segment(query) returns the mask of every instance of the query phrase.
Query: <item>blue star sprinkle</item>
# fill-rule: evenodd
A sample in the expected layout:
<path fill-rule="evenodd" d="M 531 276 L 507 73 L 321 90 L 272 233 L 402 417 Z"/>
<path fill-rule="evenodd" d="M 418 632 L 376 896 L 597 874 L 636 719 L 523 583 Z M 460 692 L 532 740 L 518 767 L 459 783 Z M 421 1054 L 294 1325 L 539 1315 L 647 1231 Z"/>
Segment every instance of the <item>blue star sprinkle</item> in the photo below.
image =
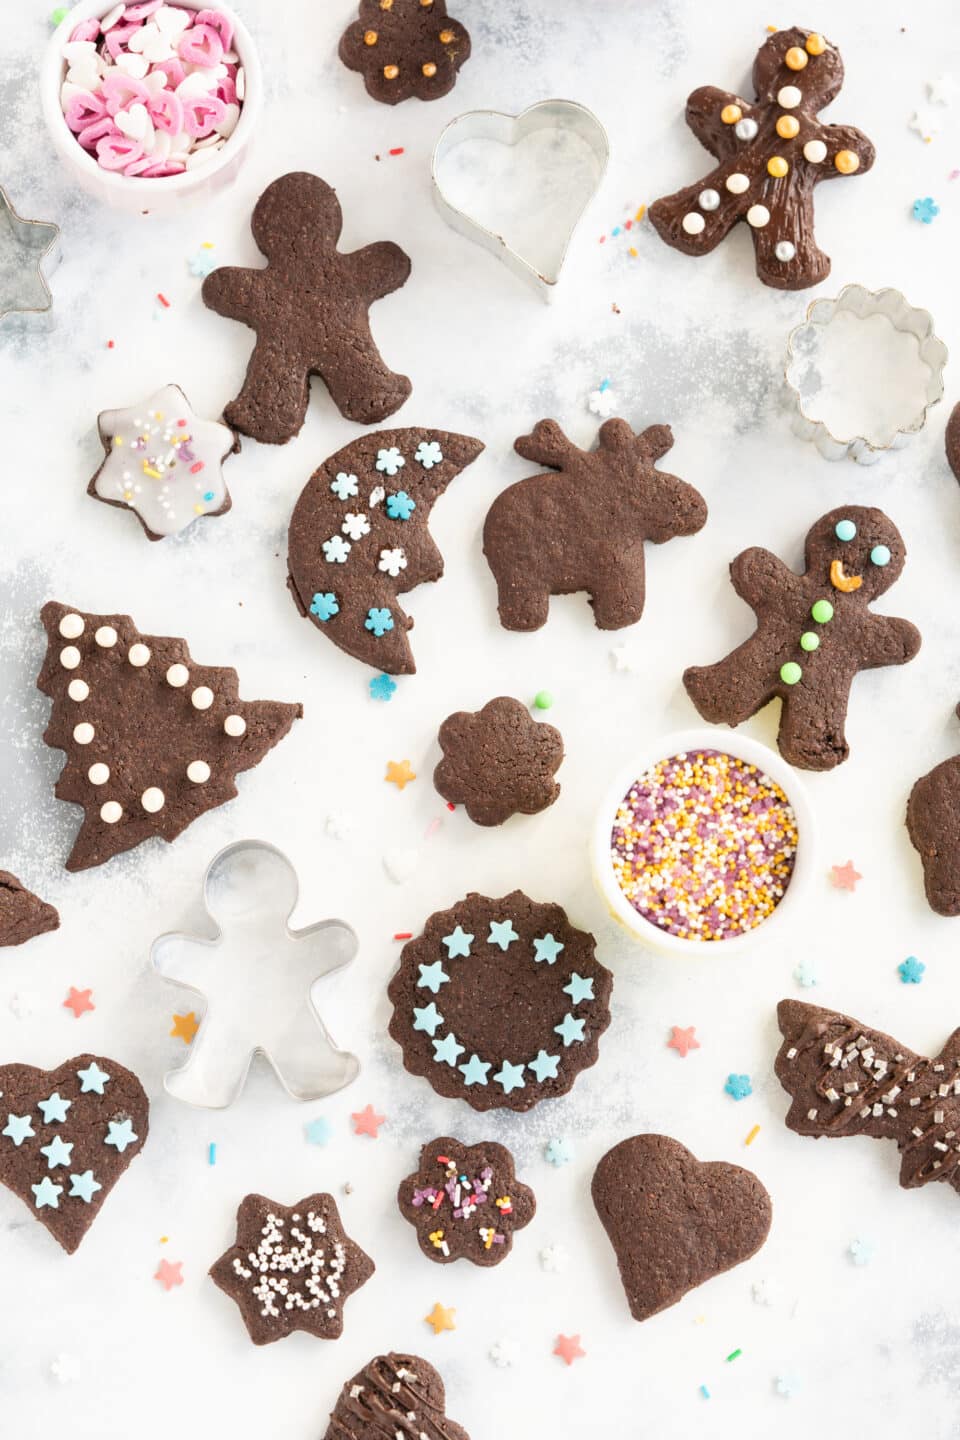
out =
<path fill-rule="evenodd" d="M 545 961 L 552 966 L 564 948 L 563 944 L 555 940 L 551 932 L 543 937 L 533 939 L 535 954 L 535 963 Z"/>
<path fill-rule="evenodd" d="M 537 1079 L 541 1083 L 548 1078 L 557 1078 L 559 1062 L 559 1056 L 551 1056 L 541 1049 L 534 1061 L 528 1063 L 528 1068 L 533 1071 Z"/>
<path fill-rule="evenodd" d="M 1 1134 L 11 1139 L 14 1144 L 18 1148 L 26 1138 L 34 1137 L 36 1133 L 32 1127 L 30 1116 L 19 1117 L 8 1113 L 8 1122 Z"/>
<path fill-rule="evenodd" d="M 515 1089 L 524 1088 L 523 1065 L 514 1065 L 505 1060 L 500 1071 L 495 1074 L 494 1078 L 503 1088 L 505 1094 L 509 1094 Z"/>
<path fill-rule="evenodd" d="M 369 689 L 370 697 L 375 700 L 385 702 L 389 701 L 398 688 L 396 682 L 387 674 L 381 674 L 369 679 Z"/>
<path fill-rule="evenodd" d="M 139 1137 L 134 1133 L 131 1120 L 127 1119 L 121 1122 L 112 1121 L 108 1123 L 108 1134 L 104 1143 L 115 1147 L 119 1153 L 123 1153 L 128 1146 L 138 1141 Z"/>
<path fill-rule="evenodd" d="M 739 1101 L 750 1096 L 753 1092 L 749 1075 L 730 1073 L 724 1086 L 724 1091 L 735 1100 Z"/>
<path fill-rule="evenodd" d="M 419 978 L 417 982 L 418 987 L 429 989 L 434 995 L 438 994 L 441 985 L 449 981 L 449 976 L 443 969 L 441 960 L 428 966 L 423 964 L 419 965 Z"/>
<path fill-rule="evenodd" d="M 471 954 L 470 947 L 475 935 L 466 933 L 458 923 L 453 932 L 442 939 L 442 944 L 447 947 L 448 958 L 467 957 Z"/>
<path fill-rule="evenodd" d="M 554 1138 L 549 1141 L 545 1148 L 545 1157 L 549 1163 L 557 1167 L 570 1163 L 574 1155 L 573 1149 L 569 1142 L 562 1138 Z"/>
<path fill-rule="evenodd" d="M 326 622 L 338 614 L 340 609 L 338 600 L 333 592 L 326 592 L 313 594 L 310 609 L 310 614 L 317 618 L 322 622 Z"/>
<path fill-rule="evenodd" d="M 467 1064 L 458 1066 L 463 1076 L 465 1085 L 478 1084 L 487 1085 L 487 1074 L 491 1068 L 491 1064 L 480 1060 L 474 1052 Z"/>
<path fill-rule="evenodd" d="M 50 1124 L 56 1122 L 64 1122 L 67 1118 L 67 1112 L 71 1107 L 72 1101 L 62 1099 L 58 1092 L 54 1092 L 47 1100 L 38 1102 L 38 1107 L 43 1113 L 44 1124 Z"/>
<path fill-rule="evenodd" d="M 32 1184 L 31 1188 L 34 1194 L 37 1209 L 48 1207 L 59 1210 L 59 1198 L 63 1191 L 63 1186 L 55 1185 L 48 1176 L 45 1176 L 39 1184 Z"/>
<path fill-rule="evenodd" d="M 494 921 L 490 922 L 490 932 L 487 938 L 487 943 L 497 945 L 504 953 L 512 942 L 518 941 L 519 937 L 512 924 L 510 919 L 498 922 Z"/>
<path fill-rule="evenodd" d="M 434 1049 L 434 1062 L 448 1063 L 451 1067 L 455 1067 L 460 1054 L 465 1053 L 465 1047 L 458 1043 L 452 1030 L 448 1035 L 439 1040 L 433 1038 L 432 1042 Z"/>
<path fill-rule="evenodd" d="M 583 1018 L 577 1019 L 568 1012 L 561 1023 L 554 1027 L 554 1032 L 561 1036 L 565 1047 L 577 1041 L 583 1041 L 585 1022 Z"/>
<path fill-rule="evenodd" d="M 52 1170 L 60 1166 L 66 1166 L 70 1163 L 73 1146 L 73 1142 L 64 1143 L 58 1134 L 48 1145 L 40 1148 L 40 1153 L 47 1157 L 48 1169 Z"/>
<path fill-rule="evenodd" d="M 920 984 L 926 968 L 925 964 L 921 962 L 914 956 L 909 956 L 902 962 L 897 967 L 901 982 L 905 984 Z"/>
<path fill-rule="evenodd" d="M 593 977 L 585 978 L 573 971 L 569 982 L 562 990 L 570 996 L 573 1004 L 577 1004 L 587 1000 L 595 999 L 593 987 Z"/>
<path fill-rule="evenodd" d="M 305 1132 L 308 1143 L 319 1146 L 326 1145 L 332 1133 L 329 1121 L 324 1117 L 317 1117 L 306 1124 Z"/>
<path fill-rule="evenodd" d="M 438 1010 L 433 1001 L 428 1006 L 420 1008 L 414 1006 L 414 1031 L 422 1031 L 427 1033 L 431 1036 L 435 1035 L 436 1030 L 443 1022 L 444 1017 Z"/>
<path fill-rule="evenodd" d="M 81 1094 L 91 1092 L 101 1095 L 104 1095 L 104 1087 L 111 1079 L 110 1075 L 100 1069 L 94 1060 L 88 1068 L 77 1072 L 77 1076 L 81 1082 Z"/>
<path fill-rule="evenodd" d="M 364 624 L 366 629 L 372 632 L 376 638 L 380 638 L 389 631 L 394 630 L 394 622 L 389 608 L 381 608 L 373 607 L 368 610 L 368 614 Z"/>
<path fill-rule="evenodd" d="M 102 1189 L 102 1185 L 94 1179 L 92 1170 L 88 1170 L 82 1174 L 70 1174 L 71 1188 L 68 1194 L 69 1198 L 80 1198 L 86 1203 L 90 1203 L 94 1193 Z"/>

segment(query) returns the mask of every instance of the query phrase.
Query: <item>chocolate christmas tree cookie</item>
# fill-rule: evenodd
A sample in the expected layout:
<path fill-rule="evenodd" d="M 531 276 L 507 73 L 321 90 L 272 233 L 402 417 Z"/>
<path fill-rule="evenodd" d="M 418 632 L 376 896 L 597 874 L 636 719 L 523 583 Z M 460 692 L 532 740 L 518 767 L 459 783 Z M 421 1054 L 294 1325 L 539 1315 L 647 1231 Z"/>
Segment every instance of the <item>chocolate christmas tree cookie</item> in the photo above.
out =
<path fill-rule="evenodd" d="M 488 702 L 479 712 L 456 711 L 443 722 L 438 737 L 444 757 L 434 770 L 434 785 L 440 795 L 452 805 L 464 804 L 468 817 L 476 824 L 486 826 L 499 825 L 515 813 L 534 814 L 550 806 L 559 797 L 560 787 L 553 777 L 564 757 L 562 736 L 552 725 L 535 722 L 526 706 L 511 697 L 502 696 Z"/>
<path fill-rule="evenodd" d="M 613 1247 L 632 1316 L 640 1322 L 678 1302 L 689 1290 L 749 1259 L 766 1241 L 771 1221 L 771 1201 L 764 1187 L 752 1172 L 724 1162 L 701 1162 L 677 1140 L 658 1134 L 642 1134 L 623 1141 L 606 1154 L 597 1166 L 592 1183 L 592 1199 Z"/>
<path fill-rule="evenodd" d="M 532 1190 L 516 1181 L 513 1156 L 504 1146 L 489 1141 L 470 1146 L 450 1137 L 441 1137 L 422 1147 L 417 1171 L 406 1178 L 399 1187 L 398 1202 L 401 1213 L 416 1229 L 422 1254 L 443 1265 L 465 1257 L 478 1266 L 490 1267 L 510 1254 L 514 1232 L 528 1225 L 537 1207 Z"/>
<path fill-rule="evenodd" d="M 340 40 L 339 53 L 344 66 L 361 73 L 370 97 L 391 105 L 412 97 L 427 101 L 441 98 L 454 88 L 458 71 L 471 54 L 470 35 L 458 20 L 448 17 L 445 0 L 359 0 L 359 19 L 351 23 Z"/>
<path fill-rule="evenodd" d="M 785 1120 L 788 1127 L 801 1135 L 838 1137 L 861 1135 L 894 1141 L 901 1155 L 900 1184 L 906 1189 L 944 1180 L 960 1192 L 960 1029 L 954 1030 L 934 1060 L 915 1053 L 890 1036 L 874 1030 L 847 1015 L 797 1001 L 783 999 L 777 1007 L 778 1024 L 784 1039 L 775 1063 L 776 1075 L 793 1100 Z"/>
<path fill-rule="evenodd" d="M 397 971 L 387 989 L 395 1010 L 388 1029 L 403 1051 L 405 1069 L 424 1078 L 443 1096 L 463 1099 L 475 1109 L 529 1110 L 542 1100 L 568 1093 L 580 1072 L 597 1062 L 600 1035 L 609 1026 L 612 974 L 595 959 L 595 937 L 572 926 L 560 905 L 537 903 L 518 890 L 497 900 L 473 892 L 451 909 L 431 915 L 421 935 L 403 946 Z"/>
<path fill-rule="evenodd" d="M 906 823 L 911 842 L 921 857 L 926 896 L 931 909 L 944 916 L 960 915 L 960 754 L 940 763 L 914 784 L 907 804 Z"/>
<path fill-rule="evenodd" d="M 711 252 L 739 221 L 746 221 L 754 242 L 757 274 L 765 284 L 782 289 L 801 289 L 820 283 L 830 272 L 830 259 L 815 245 L 813 191 L 819 181 L 865 173 L 874 164 L 875 150 L 868 138 L 852 126 L 822 123 L 818 114 L 840 91 L 845 73 L 838 50 L 820 34 L 795 27 L 772 34 L 759 50 L 752 70 L 756 102 L 708 86 L 694 91 L 687 101 L 686 120 L 694 134 L 719 163 L 701 181 L 654 203 L 647 214 L 664 241 L 687 254 L 699 255 Z"/>
<path fill-rule="evenodd" d="M 37 936 L 58 929 L 60 922 L 59 915 L 55 908 L 24 887 L 12 873 L 0 870 L 0 948 L 17 946 Z"/>
<path fill-rule="evenodd" d="M 252 235 L 268 262 L 266 268 L 219 268 L 205 278 L 202 290 L 204 304 L 223 316 L 241 321 L 257 333 L 242 392 L 225 409 L 225 420 L 237 430 L 264 443 L 284 444 L 300 432 L 307 411 L 310 375 L 320 375 L 342 416 L 366 425 L 382 421 L 400 407 L 412 391 L 409 378 L 388 370 L 371 335 L 368 312 L 370 304 L 403 286 L 410 273 L 410 258 L 393 242 L 380 242 L 346 255 L 337 249 L 343 218 L 335 192 L 324 180 L 305 172 L 292 172 L 273 182 L 258 200 L 252 219 Z"/>
<path fill-rule="evenodd" d="M 344 1384 L 323 1440 L 466 1440 L 467 1432 L 446 1416 L 444 1384 L 438 1372 L 421 1357 L 391 1352 L 375 1358 Z"/>
<path fill-rule="evenodd" d="M 98 418 L 98 429 L 106 457 L 88 485 L 88 495 L 117 507 L 133 510 L 149 539 L 155 541 L 181 532 L 201 516 L 220 516 L 230 509 L 232 503 L 223 478 L 222 463 L 232 453 L 240 451 L 237 437 L 225 424 L 196 417 L 180 387 L 170 384 L 153 393 L 146 401 L 126 409 L 103 411 Z"/>
<path fill-rule="evenodd" d="M 149 1101 L 137 1076 L 111 1059 L 82 1053 L 49 1072 L 23 1064 L 0 1065 L 0 1164 L 0 1182 L 14 1192 L 68 1253 L 73 1253 L 98 1215 L 108 1195 L 145 1143 L 148 1132 Z"/>
<path fill-rule="evenodd" d="M 82 806 L 86 814 L 66 865 L 72 871 L 99 864 L 155 835 L 172 842 L 198 816 L 236 797 L 235 775 L 256 765 L 303 713 L 300 704 L 240 701 L 235 669 L 197 665 L 183 639 L 140 634 L 129 615 L 88 615 L 51 600 L 40 613 L 48 638 L 48 650 L 36 684 L 54 702 L 44 741 L 68 755 L 54 790 L 58 798 Z"/>
<path fill-rule="evenodd" d="M 483 451 L 483 443 L 470 437 L 442 431 L 410 428 L 365 434 L 330 457 L 310 478 L 294 509 L 289 531 L 288 586 L 298 610 L 336 645 L 359 660 L 389 674 L 414 673 L 416 668 L 407 635 L 414 623 L 397 602 L 397 596 L 443 575 L 443 558 L 428 530 L 432 507 L 454 478 Z"/>
<path fill-rule="evenodd" d="M 905 664 L 918 652 L 922 638 L 913 623 L 872 612 L 869 605 L 893 585 L 903 568 L 907 551 L 899 531 L 881 510 L 845 505 L 820 518 L 805 537 L 805 572 L 799 576 L 769 551 L 755 547 L 742 552 L 730 565 L 731 581 L 738 595 L 753 609 L 758 624 L 753 635 L 718 664 L 685 670 L 683 684 L 700 714 L 709 721 L 737 726 L 777 697 L 783 702 L 777 743 L 785 759 L 803 769 L 830 770 L 848 757 L 845 723 L 851 685 L 859 670 Z"/>
<path fill-rule="evenodd" d="M 645 597 L 644 542 L 661 543 L 698 532 L 706 522 L 707 508 L 702 496 L 689 484 L 656 468 L 656 464 L 674 445 L 670 426 L 655 424 L 637 435 L 623 419 L 609 419 L 600 428 L 598 450 L 588 453 L 570 442 L 554 420 L 539 421 L 531 435 L 517 438 L 514 449 L 526 459 L 552 467 L 560 474 L 544 473 L 515 483 L 500 494 L 486 514 L 482 548 L 497 582 L 500 623 L 509 630 L 535 631 L 547 622 L 550 596 L 587 591 L 599 629 L 620 629 L 641 619 Z"/>
<path fill-rule="evenodd" d="M 216 1285 L 236 1302 L 253 1343 L 261 1346 L 281 1339 L 298 1329 L 322 1339 L 336 1339 L 342 1334 L 344 1302 L 372 1276 L 375 1267 L 369 1256 L 345 1234 L 333 1196 L 318 1192 L 287 1208 L 259 1194 L 246 1195 L 237 1212 L 237 1242 L 217 1260 L 209 1272 Z"/>

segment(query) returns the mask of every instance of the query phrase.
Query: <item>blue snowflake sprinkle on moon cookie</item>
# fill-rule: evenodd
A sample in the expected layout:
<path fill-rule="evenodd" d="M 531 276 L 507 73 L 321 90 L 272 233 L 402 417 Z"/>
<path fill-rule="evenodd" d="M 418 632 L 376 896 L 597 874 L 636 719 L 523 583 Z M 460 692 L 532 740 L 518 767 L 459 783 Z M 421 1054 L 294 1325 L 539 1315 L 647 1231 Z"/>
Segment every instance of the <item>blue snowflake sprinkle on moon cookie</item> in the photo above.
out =
<path fill-rule="evenodd" d="M 580 1071 L 596 1063 L 600 1037 L 610 1022 L 611 973 L 595 959 L 595 937 L 572 926 L 561 906 L 535 902 L 519 891 L 498 899 L 472 893 L 454 907 L 429 917 L 422 934 L 406 944 L 388 991 L 394 1010 L 389 1032 L 401 1047 L 406 1070 L 427 1079 L 439 1095 L 462 1099 L 478 1111 L 501 1108 L 525 1112 L 543 1100 L 568 1093 Z"/>

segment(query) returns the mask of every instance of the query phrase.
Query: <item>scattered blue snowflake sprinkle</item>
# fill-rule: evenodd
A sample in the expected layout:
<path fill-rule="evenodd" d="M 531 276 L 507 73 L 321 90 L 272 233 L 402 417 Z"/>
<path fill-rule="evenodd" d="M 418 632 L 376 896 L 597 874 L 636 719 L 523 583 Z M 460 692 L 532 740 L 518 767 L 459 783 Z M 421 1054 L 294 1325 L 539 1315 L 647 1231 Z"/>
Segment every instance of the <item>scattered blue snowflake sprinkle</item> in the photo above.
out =
<path fill-rule="evenodd" d="M 912 211 L 914 219 L 929 226 L 940 212 L 940 208 L 932 197 L 928 196 L 914 201 Z"/>
<path fill-rule="evenodd" d="M 310 606 L 310 613 L 324 623 L 339 613 L 339 604 L 333 592 L 315 593 Z"/>
<path fill-rule="evenodd" d="M 189 258 L 188 263 L 190 274 L 197 278 L 205 279 L 217 266 L 212 247 L 208 249 L 202 249 Z"/>
<path fill-rule="evenodd" d="M 390 476 L 395 476 L 401 468 L 405 465 L 405 461 L 397 447 L 380 448 L 377 453 L 376 466 L 377 470 Z"/>
<path fill-rule="evenodd" d="M 384 673 L 369 679 L 369 692 L 372 699 L 385 702 L 390 700 L 397 689 L 397 683 L 388 675 Z"/>
<path fill-rule="evenodd" d="M 848 1253 L 853 1264 L 861 1267 L 870 1264 L 876 1252 L 876 1248 L 873 1242 L 867 1239 L 859 1237 L 852 1240 L 848 1247 Z"/>
<path fill-rule="evenodd" d="M 344 500 L 358 496 L 358 478 L 354 475 L 339 471 L 334 480 L 330 482 L 330 489 L 339 499 Z"/>
<path fill-rule="evenodd" d="M 808 988 L 817 985 L 818 981 L 817 973 L 811 961 L 803 959 L 793 971 L 793 978 L 801 987 Z"/>
<path fill-rule="evenodd" d="M 416 507 L 416 503 L 404 490 L 386 497 L 386 511 L 389 518 L 404 521 L 409 520 Z"/>
<path fill-rule="evenodd" d="M 794 1397 L 798 1392 L 800 1388 L 800 1383 L 795 1376 L 788 1374 L 778 1375 L 775 1379 L 775 1389 L 777 1394 L 784 1398 L 788 1399 Z"/>
<path fill-rule="evenodd" d="M 444 457 L 439 443 L 435 441 L 421 441 L 417 448 L 414 459 L 424 468 L 428 470 L 441 463 Z"/>
<path fill-rule="evenodd" d="M 920 984 L 926 968 L 925 964 L 921 962 L 914 956 L 909 956 L 897 966 L 901 982 L 905 984 Z"/>
<path fill-rule="evenodd" d="M 723 1090 L 735 1100 L 739 1101 L 750 1096 L 753 1092 L 749 1075 L 732 1073 L 728 1076 Z"/>
<path fill-rule="evenodd" d="M 571 1162 L 574 1156 L 573 1148 L 565 1138 L 554 1138 L 549 1141 L 545 1148 L 545 1157 L 549 1163 L 558 1168 Z"/>
<path fill-rule="evenodd" d="M 394 627 L 394 622 L 389 609 L 372 607 L 369 611 L 365 623 L 365 628 L 371 631 L 376 638 L 380 638 Z"/>

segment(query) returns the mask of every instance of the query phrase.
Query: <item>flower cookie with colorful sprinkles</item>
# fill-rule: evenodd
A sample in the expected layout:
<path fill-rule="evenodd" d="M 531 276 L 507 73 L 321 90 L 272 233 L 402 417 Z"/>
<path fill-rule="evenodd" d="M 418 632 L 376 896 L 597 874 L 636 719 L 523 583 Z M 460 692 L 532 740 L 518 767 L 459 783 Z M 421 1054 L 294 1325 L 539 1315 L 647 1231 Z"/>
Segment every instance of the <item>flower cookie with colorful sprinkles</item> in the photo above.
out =
<path fill-rule="evenodd" d="M 879 509 L 845 505 L 820 518 L 805 537 L 805 570 L 799 576 L 769 551 L 755 547 L 742 552 L 730 565 L 731 581 L 738 595 L 753 609 L 758 624 L 753 635 L 717 665 L 687 668 L 683 683 L 699 713 L 708 721 L 737 726 L 777 697 L 783 702 L 777 743 L 784 758 L 801 769 L 828 770 L 843 762 L 850 752 L 844 729 L 851 685 L 859 670 L 906 664 L 919 650 L 922 636 L 910 621 L 871 612 L 870 605 L 898 579 L 906 559 L 906 546 L 894 523 Z"/>
<path fill-rule="evenodd" d="M 665 242 L 691 256 L 710 253 L 739 221 L 745 221 L 753 238 L 758 276 L 765 284 L 782 289 L 803 289 L 823 281 L 830 272 L 830 259 L 815 245 L 813 190 L 820 181 L 866 173 L 874 163 L 875 151 L 870 139 L 852 126 L 821 123 L 819 113 L 840 92 L 845 71 L 838 50 L 820 34 L 795 27 L 772 34 L 758 51 L 752 70 L 756 102 L 710 86 L 695 90 L 687 101 L 686 120 L 693 133 L 720 163 L 700 181 L 656 202 L 648 210 L 650 221 Z"/>
<path fill-rule="evenodd" d="M 306 484 L 295 506 L 289 529 L 288 587 L 297 609 L 340 649 L 387 675 L 415 673 L 416 665 L 407 635 L 414 623 L 397 602 L 397 596 L 443 576 L 444 560 L 428 529 L 432 507 L 454 478 L 483 451 L 483 443 L 471 437 L 438 430 L 411 428 L 367 433 L 329 457 Z"/>
<path fill-rule="evenodd" d="M 388 1029 L 402 1049 L 405 1069 L 426 1079 L 441 1096 L 462 1099 L 478 1111 L 500 1108 L 526 1112 L 545 1099 L 567 1094 L 581 1071 L 597 1062 L 600 1036 L 610 1023 L 611 973 L 596 960 L 594 936 L 573 927 L 560 905 L 535 902 L 518 890 L 498 899 L 471 893 L 451 909 L 430 916 L 421 935 L 406 943 L 387 991 L 395 1009 Z"/>
<path fill-rule="evenodd" d="M 392 105 L 412 97 L 427 101 L 443 98 L 454 87 L 459 69 L 471 54 L 470 36 L 462 23 L 448 16 L 445 0 L 359 0 L 359 18 L 348 26 L 340 41 L 339 56 L 346 68 L 362 73 L 367 92 L 373 99 Z"/>
<path fill-rule="evenodd" d="M 451 1137 L 441 1137 L 422 1147 L 417 1171 L 405 1178 L 398 1189 L 398 1204 L 402 1215 L 416 1228 L 420 1249 L 427 1258 L 444 1265 L 463 1257 L 484 1268 L 496 1265 L 510 1253 L 514 1232 L 528 1225 L 537 1207 L 532 1189 L 516 1181 L 513 1156 L 504 1146 L 490 1141 L 468 1146 Z"/>

